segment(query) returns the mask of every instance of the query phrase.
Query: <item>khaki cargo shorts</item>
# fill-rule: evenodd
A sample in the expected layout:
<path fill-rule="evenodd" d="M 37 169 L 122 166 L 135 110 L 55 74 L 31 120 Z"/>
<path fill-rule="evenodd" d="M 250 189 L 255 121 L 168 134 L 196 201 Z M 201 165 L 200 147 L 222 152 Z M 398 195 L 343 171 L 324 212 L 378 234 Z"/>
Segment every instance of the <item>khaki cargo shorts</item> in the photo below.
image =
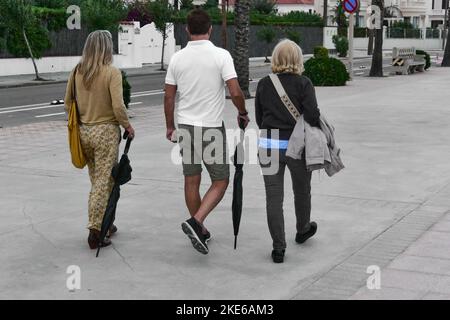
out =
<path fill-rule="evenodd" d="M 209 174 L 212 181 L 229 180 L 230 172 L 229 164 L 227 160 L 228 151 L 227 146 L 226 133 L 224 125 L 221 127 L 210 128 L 181 124 L 179 124 L 177 132 L 183 163 L 183 174 L 186 176 L 193 176 L 202 174 L 202 163 L 204 164 Z"/>

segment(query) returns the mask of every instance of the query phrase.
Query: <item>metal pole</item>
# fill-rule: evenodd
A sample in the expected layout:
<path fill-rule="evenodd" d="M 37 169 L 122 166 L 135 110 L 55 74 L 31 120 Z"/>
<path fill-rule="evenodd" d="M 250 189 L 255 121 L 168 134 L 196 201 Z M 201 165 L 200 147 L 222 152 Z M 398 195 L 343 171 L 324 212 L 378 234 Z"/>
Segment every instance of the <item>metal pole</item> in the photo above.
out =
<path fill-rule="evenodd" d="M 348 34 L 349 38 L 349 67 L 350 79 L 353 80 L 353 68 L 354 48 L 354 23 L 355 25 L 354 17 L 354 13 L 351 13 L 349 17 L 349 30 Z"/>

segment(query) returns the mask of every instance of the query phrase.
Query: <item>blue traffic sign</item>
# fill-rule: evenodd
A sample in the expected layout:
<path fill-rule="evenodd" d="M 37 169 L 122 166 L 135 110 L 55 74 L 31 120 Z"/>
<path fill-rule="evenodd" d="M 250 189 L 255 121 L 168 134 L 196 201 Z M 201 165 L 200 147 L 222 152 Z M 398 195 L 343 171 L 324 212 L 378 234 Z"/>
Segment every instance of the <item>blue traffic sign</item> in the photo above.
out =
<path fill-rule="evenodd" d="M 359 8 L 359 0 L 344 0 L 343 7 L 345 11 L 351 14 L 356 12 Z"/>

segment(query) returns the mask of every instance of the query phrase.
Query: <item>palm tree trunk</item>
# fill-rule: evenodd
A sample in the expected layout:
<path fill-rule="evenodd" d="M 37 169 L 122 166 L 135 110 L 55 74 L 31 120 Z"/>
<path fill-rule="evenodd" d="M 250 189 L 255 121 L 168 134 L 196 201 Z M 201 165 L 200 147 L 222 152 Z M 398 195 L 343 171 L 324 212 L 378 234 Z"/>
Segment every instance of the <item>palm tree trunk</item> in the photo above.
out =
<path fill-rule="evenodd" d="M 250 0 L 236 0 L 235 7 L 235 41 L 234 60 L 239 83 L 246 98 L 251 98 L 249 90 L 249 41 L 250 23 L 249 19 L 250 5 Z"/>
<path fill-rule="evenodd" d="M 367 54 L 370 55 L 374 54 L 373 53 L 374 47 L 374 31 L 373 29 L 369 29 L 368 31 L 369 35 L 368 48 Z"/>
<path fill-rule="evenodd" d="M 163 71 L 165 71 L 164 64 L 165 45 L 166 39 L 166 34 L 167 26 L 163 31 L 162 37 L 163 35 L 162 49 L 161 62 L 161 66 L 160 70 Z"/>
<path fill-rule="evenodd" d="M 222 44 L 222 48 L 227 49 L 227 17 L 226 6 L 225 1 L 227 0 L 222 0 L 222 5 L 221 3 L 222 9 L 222 28 L 221 32 Z"/>
<path fill-rule="evenodd" d="M 383 24 L 384 0 L 372 0 L 372 5 L 376 5 L 380 8 L 381 14 L 380 18 L 381 20 L 380 24 L 381 28 L 375 30 L 375 45 L 373 54 L 372 59 L 372 63 L 370 72 L 369 76 L 374 77 L 383 77 L 383 51 L 382 53 L 383 47 Z"/>
<path fill-rule="evenodd" d="M 447 29 L 447 37 L 445 49 L 443 60 L 441 66 L 442 67 L 450 67 L 450 30 Z"/>
<path fill-rule="evenodd" d="M 23 36 L 27 46 L 29 53 L 31 59 L 34 67 L 36 77 L 35 80 L 44 80 L 44 79 L 40 77 L 38 70 L 32 50 L 25 30 L 24 27 L 22 30 Z"/>

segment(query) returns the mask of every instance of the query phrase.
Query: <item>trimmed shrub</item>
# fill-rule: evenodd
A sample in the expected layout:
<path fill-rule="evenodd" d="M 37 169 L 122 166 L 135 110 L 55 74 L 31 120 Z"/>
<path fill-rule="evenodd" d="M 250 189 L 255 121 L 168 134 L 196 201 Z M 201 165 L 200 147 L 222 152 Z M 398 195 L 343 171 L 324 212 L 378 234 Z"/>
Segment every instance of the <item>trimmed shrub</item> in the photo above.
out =
<path fill-rule="evenodd" d="M 289 28 L 285 32 L 285 34 L 287 38 L 288 39 L 296 43 L 296 44 L 300 44 L 301 38 L 301 34 L 297 30 Z"/>
<path fill-rule="evenodd" d="M 339 57 L 346 57 L 349 48 L 349 44 L 348 39 L 344 36 L 342 36 L 334 35 L 332 39 L 333 42 L 336 48 Z"/>
<path fill-rule="evenodd" d="M 315 13 L 293 11 L 286 14 L 280 15 L 273 13 L 269 14 L 265 14 L 255 11 L 250 11 L 250 25 L 266 25 L 289 26 L 310 26 L 323 27 L 323 20 L 321 16 Z M 222 20 L 222 13 L 220 8 L 208 8 L 206 10 L 210 16 L 213 24 L 221 24 Z M 189 10 L 185 9 L 177 11 L 173 18 L 172 22 L 185 24 Z M 234 23 L 234 12 L 231 11 L 227 13 L 227 22 L 230 24 Z"/>
<path fill-rule="evenodd" d="M 309 78 L 312 82 L 314 86 L 344 86 L 350 78 L 349 74 L 346 69 L 345 65 L 337 59 L 328 57 L 330 58 L 312 58 L 306 61 L 304 65 L 305 69 L 303 74 Z"/>
<path fill-rule="evenodd" d="M 314 57 L 317 58 L 327 58 L 329 57 L 329 53 L 327 48 L 320 46 L 318 46 L 314 48 Z"/>
<path fill-rule="evenodd" d="M 128 109 L 130 101 L 131 101 L 131 86 L 128 81 L 127 75 L 123 70 L 121 71 L 122 75 L 123 93 L 123 97 L 124 103 L 127 109 Z"/>
<path fill-rule="evenodd" d="M 416 54 L 419 55 L 424 55 L 425 57 L 426 64 L 425 65 L 425 70 L 429 69 L 431 66 L 431 58 L 429 54 L 425 51 L 421 50 L 416 50 Z"/>

